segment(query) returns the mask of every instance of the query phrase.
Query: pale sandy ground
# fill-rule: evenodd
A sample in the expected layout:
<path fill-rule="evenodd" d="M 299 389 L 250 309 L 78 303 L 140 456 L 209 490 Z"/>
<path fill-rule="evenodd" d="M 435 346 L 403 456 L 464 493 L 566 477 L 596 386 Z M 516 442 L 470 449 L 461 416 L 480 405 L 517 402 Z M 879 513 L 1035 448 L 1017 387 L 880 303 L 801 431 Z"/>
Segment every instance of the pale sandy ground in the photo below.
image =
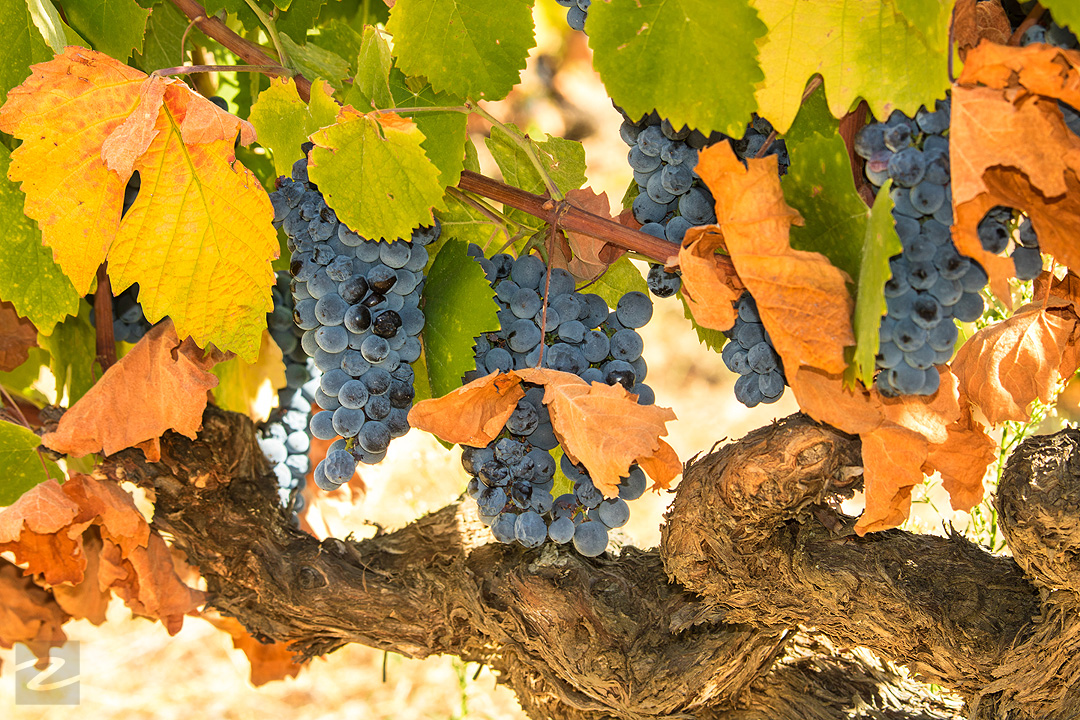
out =
<path fill-rule="evenodd" d="M 160 625 L 133 619 L 122 605 L 113 604 L 109 622 L 99 629 L 83 621 L 67 625 L 69 637 L 82 643 L 81 705 L 38 707 L 14 706 L 13 652 L 0 650 L 0 719 L 24 720 L 236 718 L 334 718 L 455 720 L 463 717 L 498 720 L 524 717 L 512 692 L 496 684 L 492 675 L 448 657 L 412 660 L 353 645 L 314 662 L 301 676 L 255 689 L 249 682 L 247 661 L 226 636 L 199 619 L 189 619 L 177 637 L 170 638 Z M 780 403 L 748 411 L 732 397 L 732 377 L 717 355 L 700 346 L 675 300 L 658 301 L 654 320 L 644 331 L 650 384 L 654 387 L 658 404 L 672 407 L 680 419 L 670 425 L 670 442 L 684 461 L 726 438 L 737 439 L 746 432 L 797 410 L 789 392 Z M 364 503 L 331 520 L 336 534 L 371 534 L 362 524 L 369 519 L 392 529 L 455 498 L 467 481 L 454 452 L 446 452 L 430 436 L 415 432 L 395 442 L 383 464 L 363 472 L 370 491 Z M 617 130 L 620 120 L 587 64 L 587 50 L 580 36 L 560 48 L 563 36 L 544 30 L 538 51 L 569 58 L 554 84 L 578 109 L 571 112 L 595 122 L 598 132 L 585 140 L 591 184 L 617 203 L 631 177 Z M 554 106 L 532 74 L 517 102 L 497 104 L 492 111 L 505 118 L 533 117 L 532 130 L 563 134 L 567 113 Z M 657 544 L 661 517 L 671 495 L 650 494 L 633 504 L 628 534 L 641 547 Z M 925 528 L 940 528 L 940 517 L 930 514 L 921 522 Z"/>

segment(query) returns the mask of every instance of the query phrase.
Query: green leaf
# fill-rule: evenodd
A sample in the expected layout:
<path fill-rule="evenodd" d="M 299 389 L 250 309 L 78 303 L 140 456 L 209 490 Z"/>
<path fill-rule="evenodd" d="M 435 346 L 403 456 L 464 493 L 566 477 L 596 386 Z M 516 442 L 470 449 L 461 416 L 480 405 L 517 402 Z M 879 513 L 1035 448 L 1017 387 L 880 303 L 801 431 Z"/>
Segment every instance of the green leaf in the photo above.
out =
<path fill-rule="evenodd" d="M 521 71 L 525 68 L 528 51 L 535 45 L 530 1 L 526 0 L 398 0 L 391 11 L 387 28 L 394 38 L 394 50 L 399 66 L 407 75 L 426 77 L 435 89 L 474 99 L 498 100 L 505 97 L 519 80 Z"/>
<path fill-rule="evenodd" d="M 143 46 L 143 36 L 151 10 L 142 9 L 134 0 L 65 0 L 63 6 L 69 23 L 99 51 L 126 62 L 134 50 L 141 53 Z"/>
<path fill-rule="evenodd" d="M 299 97 L 294 81 L 290 78 L 284 81 L 272 80 L 269 88 L 261 92 L 251 109 L 249 119 L 255 127 L 259 143 L 265 148 L 270 148 L 276 174 L 288 176 L 295 161 L 303 157 L 301 146 L 313 132 L 333 124 L 339 108 L 328 93 L 328 88 L 323 80 L 317 79 L 312 83 L 310 104 L 305 104 Z"/>
<path fill-rule="evenodd" d="M 423 298 L 426 321 L 423 334 L 427 371 L 433 397 L 439 397 L 461 386 L 462 375 L 474 368 L 474 339 L 483 333 L 496 330 L 499 326 L 494 292 L 484 275 L 483 268 L 466 253 L 466 244 L 457 240 L 450 240 L 443 245 L 432 266 L 423 293 Z"/>
<path fill-rule="evenodd" d="M 217 15 L 223 9 L 235 17 L 245 29 L 254 29 L 262 27 L 258 18 L 244 0 L 207 0 L 203 4 L 208 17 Z"/>
<path fill-rule="evenodd" d="M 29 65 L 50 60 L 53 54 L 35 26 L 27 7 L 26 0 L 0 0 L 0 46 L 4 51 L 0 55 L 0 105 L 5 101 L 8 91 L 20 84 L 31 74 Z"/>
<path fill-rule="evenodd" d="M 1065 25 L 1075 32 L 1080 31 L 1080 5 L 1074 0 L 1046 0 L 1041 2 L 1042 6 L 1050 10 L 1055 22 L 1060 25 Z"/>
<path fill-rule="evenodd" d="M 481 172 L 481 168 L 476 147 L 471 138 L 467 137 L 465 147 L 464 169 L 479 173 Z"/>
<path fill-rule="evenodd" d="M 100 368 L 95 369 L 96 355 L 96 332 L 90 321 L 91 308 L 88 302 L 80 301 L 77 316 L 68 318 L 56 327 L 51 336 L 38 335 L 38 345 L 50 353 L 50 369 L 56 379 L 56 392 L 59 403 L 66 390 L 68 408 L 82 397 L 94 384 L 94 379 L 102 374 Z"/>
<path fill-rule="evenodd" d="M 856 346 L 854 359 L 857 377 L 868 389 L 873 382 L 876 355 L 879 347 L 879 334 L 881 319 L 887 310 L 883 289 L 891 274 L 888 258 L 900 253 L 902 249 L 892 215 L 893 204 L 890 197 L 891 179 L 879 190 L 867 224 L 857 289 L 854 323 Z"/>
<path fill-rule="evenodd" d="M 585 184 L 585 152 L 581 143 L 547 135 L 546 140 L 538 143 L 525 136 L 532 146 L 551 179 L 563 193 L 578 188 Z M 499 167 L 506 183 L 530 192 L 542 194 L 547 190 L 545 184 L 523 148 L 518 145 L 510 135 L 499 127 L 493 127 L 490 136 L 484 141 Z M 521 132 L 512 124 L 507 124 L 511 132 Z"/>
<path fill-rule="evenodd" d="M 837 267 L 845 271 L 853 280 L 859 276 L 859 264 L 865 238 L 869 209 L 856 191 L 849 156 L 844 143 L 838 132 L 838 123 L 828 111 L 823 90 L 819 89 L 805 103 L 785 140 L 792 160 L 791 166 L 782 184 L 786 201 L 803 215 L 805 225 L 791 227 L 791 243 L 796 249 L 821 252 Z"/>
<path fill-rule="evenodd" d="M 162 0 L 153 6 L 146 28 L 142 52 L 135 55 L 135 59 L 139 67 L 148 73 L 154 70 L 182 65 L 186 58 L 181 57 L 180 48 L 185 31 L 188 31 L 185 45 L 189 48 L 205 44 L 208 39 L 193 25 L 188 32 L 189 20 L 168 0 Z"/>
<path fill-rule="evenodd" d="M 6 177 L 11 158 L 6 150 L 0 149 L 0 225 L 4 230 L 4 250 L 0 257 L 0 300 L 11 302 L 18 314 L 30 320 L 42 334 L 50 334 L 54 326 L 66 316 L 75 314 L 78 309 L 79 297 L 70 281 L 53 260 L 51 251 L 42 244 L 41 234 L 36 223 L 23 213 L 25 196 L 16 184 Z"/>
<path fill-rule="evenodd" d="M 389 44 L 376 27 L 368 26 L 364 30 L 359 49 L 356 55 L 356 73 L 352 85 L 345 94 L 345 101 L 364 112 L 370 109 L 386 109 L 395 106 L 389 84 L 389 78 L 392 65 L 392 59 Z"/>
<path fill-rule="evenodd" d="M 757 62 L 757 42 L 767 31 L 747 0 L 612 0 L 592 3 L 588 17 L 589 44 L 594 54 L 594 64 L 612 100 L 631 117 L 638 118 L 655 110 L 678 127 L 688 125 L 707 134 L 714 129 L 741 138 L 755 106 L 754 86 L 764 79 Z"/>
<path fill-rule="evenodd" d="M 65 31 L 65 26 L 54 6 L 49 0 L 26 0 L 27 6 L 34 24 L 41 33 L 46 42 L 55 53 L 61 53 L 69 43 Z"/>
<path fill-rule="evenodd" d="M 699 342 L 705 345 L 709 349 L 719 353 L 727 341 L 727 339 L 721 331 L 700 326 L 693 317 L 693 316 L 680 289 L 678 296 L 683 305 L 684 317 L 690 321 L 699 339 Z"/>
<path fill-rule="evenodd" d="M 555 447 L 550 453 L 555 463 L 555 470 L 553 486 L 551 492 L 553 498 L 557 498 L 561 495 L 566 494 L 573 494 L 574 486 L 574 482 L 568 478 L 561 468 L 561 459 L 564 454 L 561 445 Z"/>
<path fill-rule="evenodd" d="M 811 3 L 800 0 L 755 0 L 755 7 L 770 30 L 760 49 L 760 62 L 766 76 L 758 91 L 759 114 L 769 119 L 778 132 L 785 133 L 797 115 L 805 85 L 814 74 L 822 74 L 831 113 L 839 118 L 852 109 L 860 98 L 865 99 L 876 117 L 884 119 L 896 108 L 912 116 L 921 104 L 931 105 L 936 98 L 942 98 L 949 85 L 947 69 L 948 55 L 936 34 L 930 37 L 897 10 L 896 0 L 821 0 Z M 924 27 L 946 28 L 952 3 L 936 3 L 937 18 L 927 23 L 920 13 L 913 13 Z M 908 0 L 912 8 L 923 3 Z"/>
<path fill-rule="evenodd" d="M 266 153 L 266 149 L 257 144 L 253 144 L 248 146 L 239 145 L 234 150 L 236 158 L 255 175 L 267 192 L 274 192 L 276 177 L 282 173 L 277 173 L 271 157 Z"/>
<path fill-rule="evenodd" d="M 65 477 L 57 464 L 43 454 L 39 454 L 37 450 L 41 443 L 40 438 L 28 429 L 9 422 L 0 421 L 0 506 L 9 506 L 26 492 L 38 484 L 52 478 L 62 483 Z"/>
<path fill-rule="evenodd" d="M 498 235 L 497 243 L 500 245 L 510 238 L 505 232 L 503 224 L 497 223 L 473 206 L 453 196 L 444 197 L 445 205 L 437 214 L 441 225 L 441 237 L 457 239 L 467 244 L 474 243 L 482 247 L 490 245 L 494 236 Z"/>
<path fill-rule="evenodd" d="M 292 37 L 304 39 L 309 29 L 313 27 L 326 0 L 286 0 L 283 6 L 288 8 L 275 21 L 276 28 L 280 33 L 284 33 Z M 320 33 L 320 45 L 330 50 L 335 50 L 332 46 L 324 43 L 322 34 Z M 283 0 L 275 0 L 275 5 L 282 6 L 277 4 Z"/>
<path fill-rule="evenodd" d="M 623 256 L 613 263 L 601 277 L 582 291 L 595 293 L 604 299 L 610 308 L 615 308 L 620 298 L 629 291 L 638 291 L 649 294 L 647 283 L 641 273 L 627 257 Z"/>
<path fill-rule="evenodd" d="M 910 24 L 924 34 L 930 47 L 936 48 L 942 52 L 948 52 L 948 38 L 949 22 L 951 18 L 952 7 L 937 0 L 896 0 L 897 9 L 906 19 Z"/>
<path fill-rule="evenodd" d="M 278 33 L 284 51 L 288 56 L 291 65 L 308 79 L 322 78 L 336 87 L 340 86 L 342 81 L 349 75 L 349 63 L 338 55 L 309 42 L 302 45 L 295 43 L 286 33 Z"/>
<path fill-rule="evenodd" d="M 349 60 L 350 64 L 350 74 L 355 76 L 358 72 L 355 60 L 360 52 L 362 44 L 362 35 L 347 23 L 335 18 L 320 27 L 319 32 L 319 40 L 322 45 L 340 56 Z"/>
<path fill-rule="evenodd" d="M 338 123 L 310 136 L 316 146 L 309 155 L 309 176 L 324 194 L 327 204 L 335 210 L 340 220 L 360 235 L 370 238 L 387 238 L 410 237 L 413 227 L 432 224 L 431 208 L 442 200 L 443 190 L 438 180 L 439 170 L 426 155 L 421 145 L 425 137 L 412 122 L 392 115 L 360 114 L 346 107 L 340 114 Z"/>

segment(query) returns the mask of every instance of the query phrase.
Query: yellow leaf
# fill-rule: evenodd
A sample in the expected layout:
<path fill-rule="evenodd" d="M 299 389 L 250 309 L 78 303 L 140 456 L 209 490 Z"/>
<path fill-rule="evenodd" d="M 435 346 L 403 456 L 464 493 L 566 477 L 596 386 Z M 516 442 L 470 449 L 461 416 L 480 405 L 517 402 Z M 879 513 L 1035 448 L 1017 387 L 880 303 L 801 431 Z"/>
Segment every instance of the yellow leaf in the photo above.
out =
<path fill-rule="evenodd" d="M 224 409 L 248 415 L 255 422 L 265 421 L 274 405 L 277 390 L 286 386 L 285 368 L 280 348 L 267 331 L 264 331 L 258 357 L 255 363 L 249 363 L 238 356 L 215 366 L 211 371 L 220 381 L 213 394 L 218 405 Z"/>
<path fill-rule="evenodd" d="M 53 60 L 33 67 L 33 76 L 10 93 L 0 113 L 0 128 L 25 141 L 12 155 L 9 178 L 22 182 L 26 214 L 40 223 L 45 243 L 81 295 L 87 292 L 99 265 L 107 258 L 114 287 L 119 292 L 138 281 L 143 309 L 151 322 L 170 315 L 181 338 L 189 335 L 203 348 L 210 343 L 255 361 L 266 312 L 271 308 L 272 261 L 279 251 L 269 199 L 252 173 L 234 160 L 233 145 L 238 131 L 245 142 L 255 138 L 251 125 L 221 110 L 180 82 L 143 74 L 104 55 L 71 46 Z M 137 200 L 121 222 L 124 187 L 134 169 L 140 172 L 142 184 Z"/>

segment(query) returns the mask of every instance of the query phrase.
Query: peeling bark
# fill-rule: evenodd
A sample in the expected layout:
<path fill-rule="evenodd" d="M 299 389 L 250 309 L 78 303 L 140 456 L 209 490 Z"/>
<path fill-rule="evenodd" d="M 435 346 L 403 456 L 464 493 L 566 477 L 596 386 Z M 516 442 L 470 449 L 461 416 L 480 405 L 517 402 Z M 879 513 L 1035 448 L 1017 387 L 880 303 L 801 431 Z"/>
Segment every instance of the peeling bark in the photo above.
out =
<path fill-rule="evenodd" d="M 976 718 L 1071 717 L 1032 711 L 1073 707 L 1069 688 L 1054 695 L 1048 682 L 1036 699 L 1001 674 L 1013 657 L 1034 673 L 1038 650 L 1056 641 L 1064 651 L 1076 633 L 1075 611 L 1059 602 L 1050 615 L 1046 599 L 1012 559 L 996 558 L 958 537 L 935 538 L 894 531 L 857 538 L 827 500 L 850 490 L 850 468 L 860 466 L 858 440 L 797 415 L 689 463 L 658 552 L 626 548 L 618 555 L 589 559 L 556 545 L 533 551 L 494 544 L 468 504 L 454 503 L 397 531 L 358 543 L 329 539 L 321 543 L 291 526 L 278 508 L 272 480 L 247 418 L 209 408 L 198 441 L 169 433 L 163 441 L 161 463 L 147 463 L 137 450 L 110 457 L 102 468 L 113 478 L 135 481 L 155 494 L 155 523 L 205 576 L 213 606 L 243 622 L 257 637 L 288 642 L 304 660 L 353 641 L 415 657 L 447 652 L 489 665 L 514 689 L 531 717 L 573 720 L 676 718 L 735 720 L 929 719 L 962 717 L 959 699 L 936 697 L 889 662 L 894 661 L 959 692 Z M 1074 670 L 1063 654 L 1061 672 Z"/>

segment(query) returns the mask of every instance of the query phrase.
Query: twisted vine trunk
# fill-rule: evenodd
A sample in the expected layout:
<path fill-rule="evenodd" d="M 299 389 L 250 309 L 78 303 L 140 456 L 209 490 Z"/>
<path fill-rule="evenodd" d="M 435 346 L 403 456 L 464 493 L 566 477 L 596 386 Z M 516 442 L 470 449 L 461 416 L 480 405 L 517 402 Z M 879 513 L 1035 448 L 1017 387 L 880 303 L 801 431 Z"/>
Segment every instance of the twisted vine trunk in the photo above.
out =
<path fill-rule="evenodd" d="M 155 494 L 155 522 L 205 576 L 213 606 L 239 619 L 258 638 L 287 642 L 305 660 L 353 641 L 415 657 L 445 652 L 490 665 L 516 692 L 525 710 L 534 718 L 700 718 L 704 720 L 838 720 L 842 718 L 1068 718 L 1079 716 L 1076 691 L 1078 677 L 1075 571 L 1078 482 L 1071 453 L 1080 446 L 1080 432 L 1029 442 L 1009 466 L 998 505 L 1018 561 L 993 557 L 959 537 L 935 538 L 894 531 L 858 538 L 845 529 L 852 524 L 827 504 L 860 464 L 858 441 L 797 414 L 688 464 L 658 552 L 625 548 L 617 557 L 584 558 L 562 546 L 533 551 L 493 544 L 468 505 L 454 503 L 398 531 L 356 543 L 333 539 L 320 542 L 290 526 L 278 506 L 273 481 L 247 418 L 208 407 L 197 441 L 170 434 L 164 439 L 160 463 L 147 463 L 138 451 L 124 451 L 103 464 L 108 475 L 140 484 Z M 895 661 L 956 692 L 958 696 L 935 697 L 887 661 Z M 1052 490 L 1036 481 L 1051 474 L 1056 480 Z"/>

